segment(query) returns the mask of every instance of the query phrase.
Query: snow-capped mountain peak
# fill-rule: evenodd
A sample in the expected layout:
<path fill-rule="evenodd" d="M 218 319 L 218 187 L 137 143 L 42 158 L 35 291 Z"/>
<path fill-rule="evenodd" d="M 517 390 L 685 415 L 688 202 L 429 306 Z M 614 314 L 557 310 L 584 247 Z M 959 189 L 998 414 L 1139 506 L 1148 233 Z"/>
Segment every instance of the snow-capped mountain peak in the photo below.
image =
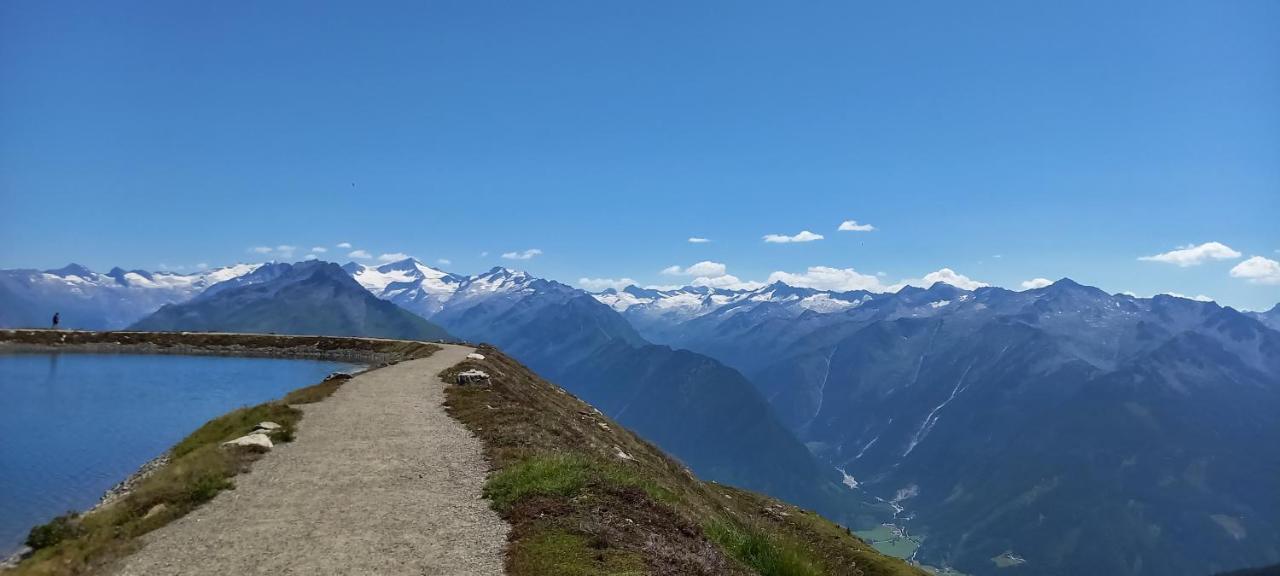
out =
<path fill-rule="evenodd" d="M 156 310 L 162 305 L 187 301 L 216 284 L 249 274 L 258 268 L 259 264 L 240 264 L 192 273 L 163 271 L 125 270 L 117 266 L 104 275 L 79 264 L 70 264 L 61 268 L 45 270 L 0 270 L 0 293 L 4 293 L 14 301 L 0 302 L 0 326 L 44 326 L 52 312 L 61 312 L 66 326 L 74 328 L 97 329 L 121 328 Z"/>

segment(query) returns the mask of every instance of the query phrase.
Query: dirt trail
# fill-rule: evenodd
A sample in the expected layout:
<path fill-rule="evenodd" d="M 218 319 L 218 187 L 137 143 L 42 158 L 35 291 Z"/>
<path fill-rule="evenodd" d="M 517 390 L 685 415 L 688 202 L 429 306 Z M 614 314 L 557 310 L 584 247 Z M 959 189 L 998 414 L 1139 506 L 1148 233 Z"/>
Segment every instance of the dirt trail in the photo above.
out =
<path fill-rule="evenodd" d="M 439 372 L 461 361 L 471 349 L 459 346 L 445 346 L 429 358 L 404 362 L 355 377 L 324 402 L 304 406 L 305 414 L 294 442 L 280 445 L 236 480 L 237 486 L 181 519 L 144 537 L 142 550 L 122 561 L 118 575 L 202 574 L 339 574 L 498 575 L 503 573 L 503 553 L 508 527 L 480 496 L 487 469 L 479 440 L 445 413 Z"/>

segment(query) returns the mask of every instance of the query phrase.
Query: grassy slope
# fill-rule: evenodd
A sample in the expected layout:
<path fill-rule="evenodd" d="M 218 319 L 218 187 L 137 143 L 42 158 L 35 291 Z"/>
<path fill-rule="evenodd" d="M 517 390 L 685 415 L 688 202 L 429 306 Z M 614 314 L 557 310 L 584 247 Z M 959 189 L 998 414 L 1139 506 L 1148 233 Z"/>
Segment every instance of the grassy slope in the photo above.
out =
<path fill-rule="evenodd" d="M 494 506 L 513 526 L 507 560 L 508 573 L 519 576 L 546 575 L 632 574 L 917 575 L 925 572 L 881 554 L 842 528 L 815 514 L 757 494 L 696 479 L 687 469 L 580 400 L 536 376 L 520 364 L 493 349 L 484 348 L 484 361 L 468 361 L 451 370 L 479 368 L 492 375 L 491 385 L 449 387 L 446 392 L 448 410 L 484 441 L 486 453 L 496 470 L 485 489 Z"/>
<path fill-rule="evenodd" d="M 222 442 L 247 434 L 261 421 L 273 421 L 283 427 L 271 436 L 274 442 L 291 441 L 304 412 L 294 406 L 321 401 L 331 395 L 347 379 L 339 377 L 293 391 L 280 400 L 239 409 L 209 421 L 171 449 L 169 462 L 141 481 L 123 498 L 83 515 L 70 513 L 32 530 L 27 543 L 38 550 L 9 574 L 16 576 L 63 576 L 98 573 L 134 550 L 137 538 L 184 515 L 224 490 L 234 488 L 233 476 L 246 471 L 262 453 L 249 449 L 227 449 L 220 446 Z M 373 342 L 376 346 L 408 358 L 427 356 L 439 347 L 417 343 Z"/>

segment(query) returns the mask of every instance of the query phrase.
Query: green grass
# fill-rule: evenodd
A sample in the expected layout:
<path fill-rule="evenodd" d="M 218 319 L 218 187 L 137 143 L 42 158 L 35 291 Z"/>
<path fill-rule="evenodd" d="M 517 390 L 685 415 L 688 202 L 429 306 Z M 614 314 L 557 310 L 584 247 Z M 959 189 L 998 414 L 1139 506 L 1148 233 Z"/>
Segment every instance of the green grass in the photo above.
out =
<path fill-rule="evenodd" d="M 198 448 L 227 441 L 248 433 L 260 422 L 269 421 L 282 425 L 282 435 L 291 439 L 301 416 L 301 411 L 281 402 L 272 402 L 249 407 L 241 408 L 209 421 L 172 448 L 171 453 L 172 458 L 179 458 L 194 451 Z M 273 434 L 273 440 L 279 438 Z"/>
<path fill-rule="evenodd" d="M 322 401 L 330 396 L 344 383 L 353 377 L 347 374 L 337 374 L 329 377 L 317 384 L 291 391 L 282 399 L 282 403 L 290 405 L 307 404 Z"/>
<path fill-rule="evenodd" d="M 523 498 L 538 495 L 566 498 L 573 498 L 583 493 L 592 484 L 610 488 L 639 488 L 657 501 L 668 501 L 672 499 L 671 493 L 653 482 L 645 479 L 632 470 L 588 458 L 580 454 L 544 454 L 531 457 L 503 469 L 488 480 L 484 489 L 484 494 L 498 512 L 507 512 Z"/>
<path fill-rule="evenodd" d="M 513 573 L 523 576 L 641 576 L 648 573 L 643 558 L 636 554 L 615 550 L 601 550 L 599 546 L 593 546 L 588 537 L 561 530 L 552 530 L 539 533 L 518 543 L 511 552 L 516 569 Z"/>
<path fill-rule="evenodd" d="M 786 541 L 776 536 L 770 536 L 757 529 L 739 526 L 722 520 L 715 520 L 707 524 L 703 529 L 707 536 L 726 550 L 733 557 L 763 576 L 821 576 L 827 573 L 810 556 L 809 552 L 793 542 Z"/>

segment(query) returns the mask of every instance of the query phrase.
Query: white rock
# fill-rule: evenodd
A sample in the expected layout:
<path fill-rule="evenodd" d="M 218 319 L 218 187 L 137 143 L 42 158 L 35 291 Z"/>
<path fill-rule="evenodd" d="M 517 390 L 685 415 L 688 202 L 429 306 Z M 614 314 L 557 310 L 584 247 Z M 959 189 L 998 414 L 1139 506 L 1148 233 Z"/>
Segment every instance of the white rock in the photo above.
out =
<path fill-rule="evenodd" d="M 459 373 L 456 378 L 457 384 L 464 384 L 481 382 L 489 380 L 489 375 L 482 371 L 472 369 Z"/>
<path fill-rule="evenodd" d="M 269 437 L 263 433 L 251 433 L 251 434 L 231 440 L 222 444 L 224 446 L 257 447 L 267 449 L 273 448 L 273 444 Z"/>
<path fill-rule="evenodd" d="M 485 356 L 481 354 L 477 353 L 471 353 L 466 356 L 466 358 L 476 360 L 484 360 Z"/>
<path fill-rule="evenodd" d="M 255 426 L 255 430 L 259 430 L 274 431 L 280 429 L 282 425 L 269 421 L 261 422 Z"/>

